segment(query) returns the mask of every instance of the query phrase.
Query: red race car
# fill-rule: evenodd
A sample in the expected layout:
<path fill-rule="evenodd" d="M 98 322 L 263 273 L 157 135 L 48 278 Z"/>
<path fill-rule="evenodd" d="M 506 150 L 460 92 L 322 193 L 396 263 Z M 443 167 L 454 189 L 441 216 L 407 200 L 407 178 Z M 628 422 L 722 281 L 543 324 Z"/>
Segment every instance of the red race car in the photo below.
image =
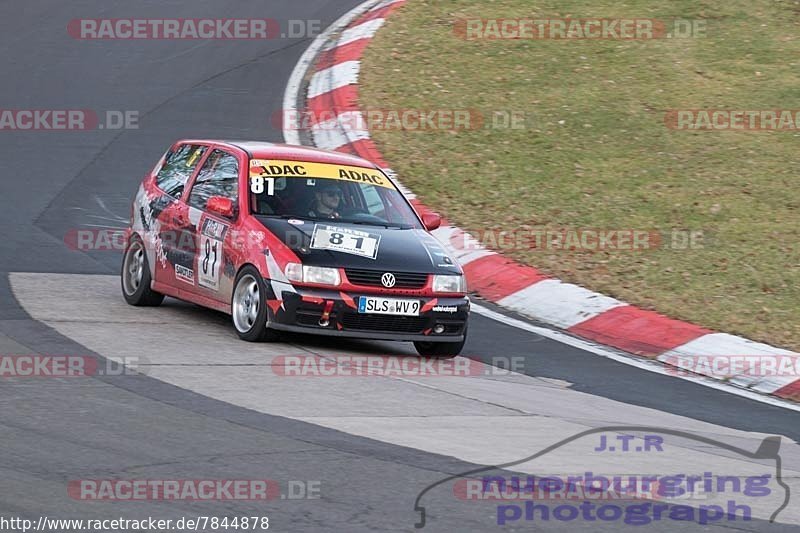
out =
<path fill-rule="evenodd" d="M 465 343 L 470 305 L 461 268 L 429 233 L 441 224 L 438 215 L 430 214 L 420 217 L 390 178 L 369 161 L 340 153 L 271 143 L 183 140 L 171 147 L 141 184 L 132 207 L 131 225 L 121 272 L 123 296 L 130 305 L 158 306 L 167 295 L 228 313 L 240 338 L 250 341 L 275 340 L 280 331 L 413 342 L 420 355 L 457 355 Z"/>

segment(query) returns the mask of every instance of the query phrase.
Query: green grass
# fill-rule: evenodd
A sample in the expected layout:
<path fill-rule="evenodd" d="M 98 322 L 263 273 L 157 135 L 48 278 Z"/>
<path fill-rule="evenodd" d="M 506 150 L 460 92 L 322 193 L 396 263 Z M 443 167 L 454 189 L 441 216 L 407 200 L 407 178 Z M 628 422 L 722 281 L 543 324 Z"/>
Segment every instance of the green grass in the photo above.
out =
<path fill-rule="evenodd" d="M 671 109 L 719 108 L 744 109 L 800 108 L 800 2 L 767 0 L 580 1 L 486 0 L 410 0 L 385 26 L 367 50 L 362 71 L 361 105 L 366 108 L 471 108 L 525 112 L 530 122 L 524 130 L 494 129 L 448 132 L 374 131 L 373 138 L 405 184 L 458 225 L 472 230 L 529 228 L 687 229 L 704 231 L 706 247 L 688 251 L 663 249 L 639 252 L 512 251 L 510 256 L 562 279 L 683 320 L 800 350 L 800 134 L 796 132 L 696 132 L 671 130 L 664 126 L 664 113 Z M 629 41 L 463 40 L 452 33 L 454 20 L 466 17 L 584 18 L 599 17 L 707 19 L 706 38 Z"/>

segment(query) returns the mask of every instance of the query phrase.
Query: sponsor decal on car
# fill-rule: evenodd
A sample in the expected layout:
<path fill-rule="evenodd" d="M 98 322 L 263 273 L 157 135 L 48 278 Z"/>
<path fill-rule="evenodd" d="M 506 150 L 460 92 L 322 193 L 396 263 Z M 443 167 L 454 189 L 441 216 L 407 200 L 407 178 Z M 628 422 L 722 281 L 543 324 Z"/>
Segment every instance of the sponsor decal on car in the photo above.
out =
<path fill-rule="evenodd" d="M 175 275 L 176 279 L 183 281 L 192 285 L 194 285 L 194 270 L 191 269 L 182 265 L 176 264 L 175 267 Z"/>
<path fill-rule="evenodd" d="M 370 184 L 391 189 L 395 189 L 394 185 L 378 170 L 361 167 L 344 166 L 332 164 L 274 160 L 261 160 L 255 159 L 250 161 L 251 190 L 255 187 L 260 188 L 260 193 L 264 190 L 259 184 L 267 183 L 268 188 L 269 179 L 278 177 L 291 178 L 319 178 L 332 179 Z"/>
<path fill-rule="evenodd" d="M 198 278 L 198 285 L 215 291 L 219 290 L 219 280 L 220 266 L 223 249 L 223 242 L 229 226 L 211 218 L 206 217 L 201 220 L 200 246 L 197 260 Z"/>
<path fill-rule="evenodd" d="M 380 234 L 361 231 L 343 227 L 323 224 L 315 224 L 310 247 L 314 249 L 328 250 L 376 259 L 381 238 Z"/>
<path fill-rule="evenodd" d="M 458 310 L 457 306 L 445 306 L 437 305 L 432 308 L 432 311 L 435 312 L 452 313 L 456 313 Z"/>
<path fill-rule="evenodd" d="M 423 243 L 432 261 L 437 267 L 444 268 L 449 268 L 454 266 L 454 262 L 451 258 L 438 243 L 432 239 L 425 239 Z"/>

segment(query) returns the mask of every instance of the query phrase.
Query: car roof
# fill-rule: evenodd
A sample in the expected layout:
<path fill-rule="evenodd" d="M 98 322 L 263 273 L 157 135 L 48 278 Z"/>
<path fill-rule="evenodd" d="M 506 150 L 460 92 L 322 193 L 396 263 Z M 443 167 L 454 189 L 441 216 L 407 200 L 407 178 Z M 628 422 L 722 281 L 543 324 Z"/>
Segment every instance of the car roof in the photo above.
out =
<path fill-rule="evenodd" d="M 360 157 L 343 153 L 302 146 L 282 144 L 259 141 L 215 140 L 210 139 L 202 140 L 196 139 L 194 140 L 181 140 L 180 143 L 212 143 L 237 147 L 248 153 L 251 158 L 260 159 L 273 159 L 332 164 L 370 168 L 379 168 L 373 163 Z"/>

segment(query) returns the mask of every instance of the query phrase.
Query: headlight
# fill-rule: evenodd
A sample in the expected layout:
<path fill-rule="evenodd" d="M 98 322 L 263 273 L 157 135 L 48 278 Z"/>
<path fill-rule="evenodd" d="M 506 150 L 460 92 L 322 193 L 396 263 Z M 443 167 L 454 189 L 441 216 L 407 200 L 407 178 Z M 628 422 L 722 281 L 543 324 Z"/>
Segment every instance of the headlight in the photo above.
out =
<path fill-rule="evenodd" d="M 460 275 L 434 275 L 433 282 L 433 291 L 439 293 L 466 293 L 466 285 L 464 276 Z"/>
<path fill-rule="evenodd" d="M 286 265 L 285 273 L 288 279 L 293 282 L 304 283 L 323 284 L 325 285 L 338 286 L 341 282 L 338 269 L 334 268 L 302 265 L 297 263 L 290 263 Z"/>

